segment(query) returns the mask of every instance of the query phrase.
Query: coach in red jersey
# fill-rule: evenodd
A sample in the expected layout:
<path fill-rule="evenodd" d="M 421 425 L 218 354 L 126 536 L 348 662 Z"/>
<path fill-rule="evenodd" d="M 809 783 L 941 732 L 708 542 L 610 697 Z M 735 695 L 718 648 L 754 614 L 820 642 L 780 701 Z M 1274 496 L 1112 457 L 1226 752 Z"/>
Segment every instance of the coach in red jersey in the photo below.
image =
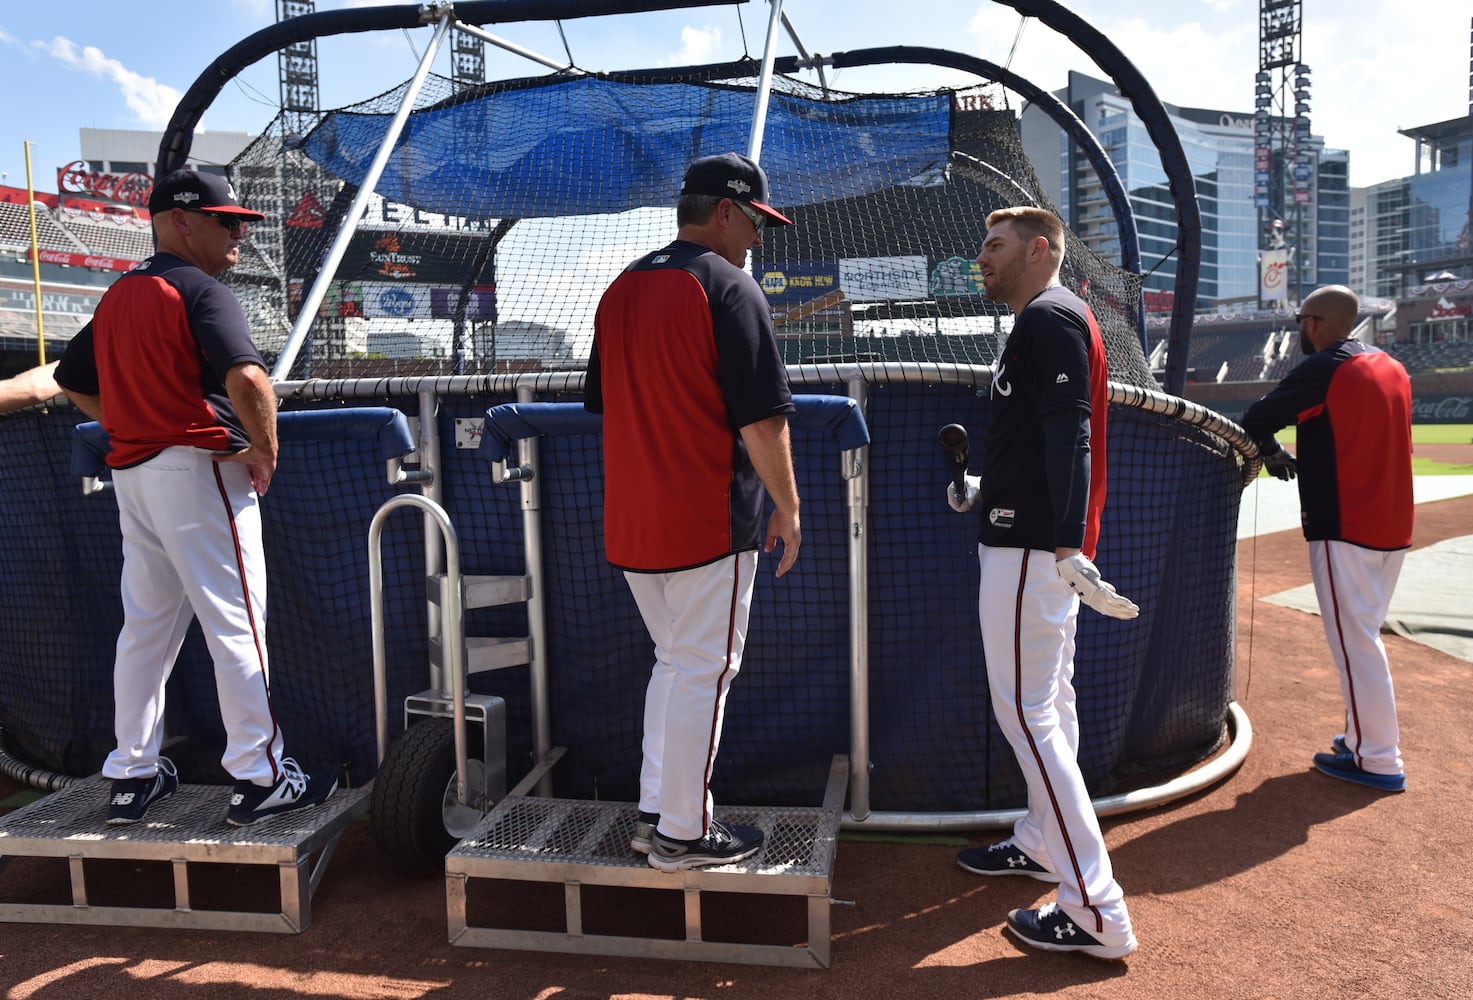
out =
<path fill-rule="evenodd" d="M 1338 671 L 1346 709 L 1346 731 L 1332 740 L 1333 751 L 1314 755 L 1315 767 L 1327 775 L 1385 791 L 1404 791 L 1405 780 L 1392 678 L 1380 632 L 1412 534 L 1413 510 L 1410 380 L 1401 364 L 1381 350 L 1350 337 L 1360 308 L 1358 298 L 1349 288 L 1331 284 L 1307 295 L 1296 318 L 1306 359 L 1245 413 L 1242 425 L 1258 444 L 1267 469 L 1280 479 L 1298 478 L 1303 531 L 1309 543 L 1312 574 L 1326 636 Z M 1297 459 L 1274 439 L 1276 430 L 1295 424 Z"/>
<path fill-rule="evenodd" d="M 1111 618 L 1134 619 L 1139 609 L 1102 580 L 1093 562 L 1105 492 L 1106 365 L 1099 327 L 1085 302 L 1058 282 L 1064 254 L 1064 226 L 1055 214 L 1033 206 L 991 212 L 978 261 L 987 298 L 1008 304 L 1016 318 L 993 375 L 980 478 L 967 476 L 964 496 L 949 488 L 950 505 L 961 512 L 977 506 L 982 512 L 978 549 L 980 566 L 979 615 L 993 712 L 1016 757 L 1027 786 L 1028 809 L 1006 841 L 960 851 L 956 860 L 964 869 L 986 876 L 1024 876 L 1059 885 L 1056 903 L 1008 913 L 1007 928 L 1025 943 L 1045 950 L 1082 952 L 1098 958 L 1123 958 L 1137 947 L 1122 889 L 1116 879 L 1077 759 L 1079 731 L 1073 679 L 1076 624 L 1080 601 Z"/>
<path fill-rule="evenodd" d="M 239 205 L 225 177 L 181 168 L 157 182 L 148 200 L 158 251 L 106 290 L 92 319 L 68 345 L 55 378 L 72 401 L 107 430 L 122 537 L 121 595 L 124 615 L 114 669 L 116 747 L 101 770 L 112 782 L 107 821 L 114 826 L 138 822 L 152 803 L 175 792 L 179 780 L 171 762 L 162 756 L 165 686 L 192 618 L 198 618 L 213 660 L 220 707 L 228 741 L 221 765 L 236 779 L 225 818 L 240 827 L 269 815 L 321 802 L 337 787 L 333 773 L 306 774 L 288 757 L 271 707 L 265 629 L 266 573 L 258 499 L 269 487 L 277 462 L 276 397 L 239 302 L 216 277 L 236 262 L 247 225 L 264 217 Z"/>
<path fill-rule="evenodd" d="M 699 159 L 687 168 L 677 206 L 677 240 L 629 265 L 600 299 L 585 384 L 585 409 L 603 414 L 606 556 L 624 574 L 655 646 L 655 660 L 646 695 L 638 822 L 630 846 L 664 872 L 737 861 L 761 849 L 761 830 L 713 821 L 709 782 L 719 744 L 727 692 L 740 668 L 760 547 L 769 553 L 782 541 L 778 577 L 790 570 L 801 547 L 799 501 L 791 459 L 787 415 L 795 410 L 764 294 L 745 267 L 749 248 L 760 245 L 763 226 L 792 224 L 768 204 L 767 176 L 752 159 L 733 153 Z M 775 507 L 762 530 L 764 486 Z"/>

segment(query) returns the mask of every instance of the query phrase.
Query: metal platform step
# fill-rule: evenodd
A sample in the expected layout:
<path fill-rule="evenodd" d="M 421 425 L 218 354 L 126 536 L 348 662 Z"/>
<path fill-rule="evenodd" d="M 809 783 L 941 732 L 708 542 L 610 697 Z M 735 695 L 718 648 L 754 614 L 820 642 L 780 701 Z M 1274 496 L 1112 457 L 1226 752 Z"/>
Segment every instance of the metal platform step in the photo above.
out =
<path fill-rule="evenodd" d="M 717 818 L 760 828 L 765 834 L 763 850 L 743 863 L 667 874 L 653 869 L 628 847 L 638 813 L 635 804 L 510 796 L 500 802 L 446 858 L 448 921 L 452 945 L 804 967 L 828 967 L 830 959 L 830 883 L 848 776 L 847 758 L 835 757 L 821 807 L 717 807 Z M 807 941 L 792 945 L 706 940 L 702 932 L 702 893 L 713 894 L 706 905 L 722 905 L 718 893 L 806 897 Z M 479 879 L 563 885 L 563 930 L 471 926 L 468 917 L 468 883 Z M 625 914 L 620 931 L 600 933 L 585 929 L 584 886 L 649 890 L 683 896 L 684 938 L 638 937 L 626 932 L 641 919 L 640 913 Z"/>
<path fill-rule="evenodd" d="M 262 820 L 246 828 L 233 828 L 224 822 L 230 787 L 215 785 L 181 785 L 174 794 L 152 805 L 142 823 L 113 827 L 105 824 L 109 781 L 97 775 L 77 782 L 0 818 L 0 866 L 20 857 L 68 859 L 72 904 L 13 901 L 0 870 L 0 921 L 141 926 L 296 933 L 310 927 L 312 898 L 344 828 L 369 810 L 370 787 L 337 790 L 324 804 Z M 279 913 L 222 909 L 219 897 L 208 901 L 209 909 L 196 909 L 190 893 L 190 865 L 275 866 L 279 879 Z M 174 908 L 107 904 L 88 900 L 87 862 L 167 862 L 172 869 Z M 313 854 L 320 854 L 315 865 L 308 866 Z"/>

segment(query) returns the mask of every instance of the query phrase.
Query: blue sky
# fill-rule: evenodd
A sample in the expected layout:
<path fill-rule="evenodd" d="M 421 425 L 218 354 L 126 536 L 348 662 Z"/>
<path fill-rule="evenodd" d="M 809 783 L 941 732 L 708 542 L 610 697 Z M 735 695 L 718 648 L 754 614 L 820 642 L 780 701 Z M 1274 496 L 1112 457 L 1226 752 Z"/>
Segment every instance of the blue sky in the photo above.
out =
<path fill-rule="evenodd" d="M 146 11 L 109 0 L 74 0 L 63 6 L 12 0 L 0 9 L 0 88 L 8 97 L 0 139 L 0 168 L 8 185 L 26 186 L 24 143 L 30 140 L 32 173 L 38 190 L 55 191 L 55 169 L 80 157 L 80 127 L 159 130 L 166 124 L 180 96 L 216 56 L 275 19 L 275 0 L 150 0 Z M 1426 0 L 1413 6 L 1382 0 L 1304 0 L 1304 59 L 1313 71 L 1312 127 L 1332 146 L 1351 149 L 1351 183 L 1361 186 L 1412 172 L 1412 147 L 1395 129 L 1460 117 L 1468 112 L 1469 6 L 1454 0 Z M 1037 21 L 1024 23 L 1013 9 L 989 0 L 935 0 L 920 4 L 880 0 L 786 0 L 784 10 L 808 50 L 824 53 L 896 43 L 948 48 L 1006 65 L 1046 90 L 1062 88 L 1069 68 L 1102 76 L 1084 53 Z M 1258 0 L 1065 0 L 1068 6 L 1105 33 L 1135 62 L 1163 100 L 1180 105 L 1249 111 L 1257 60 Z M 742 4 L 567 21 L 562 25 L 575 63 L 586 70 L 609 70 L 723 60 L 761 51 L 770 7 L 760 0 Z M 326 40 L 319 45 L 321 97 L 325 108 L 368 97 L 409 78 L 431 36 L 431 28 Z M 256 133 L 267 123 L 278 88 L 274 57 L 257 63 L 225 88 L 204 119 L 204 128 Z M 828 76 L 831 86 L 854 90 L 972 82 L 968 76 L 935 69 L 905 68 L 887 72 L 853 70 Z M 549 57 L 564 58 L 563 40 L 554 24 L 488 25 L 492 33 Z M 542 66 L 488 47 L 488 68 L 491 78 L 539 74 Z M 317 10 L 383 5 L 349 0 L 317 0 Z M 448 52 L 442 52 L 435 71 L 449 75 Z M 780 36 L 780 54 L 796 52 L 786 34 Z"/>

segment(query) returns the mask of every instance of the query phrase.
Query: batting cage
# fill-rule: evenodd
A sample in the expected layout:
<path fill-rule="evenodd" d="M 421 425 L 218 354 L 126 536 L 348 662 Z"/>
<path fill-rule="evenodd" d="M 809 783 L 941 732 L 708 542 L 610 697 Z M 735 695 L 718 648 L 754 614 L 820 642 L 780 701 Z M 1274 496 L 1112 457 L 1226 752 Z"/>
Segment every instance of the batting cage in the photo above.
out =
<path fill-rule="evenodd" d="M 283 113 L 229 166 L 241 203 L 263 212 L 227 279 L 246 308 L 288 411 L 393 407 L 409 417 L 418 450 L 405 461 L 427 475 L 391 483 L 378 449 L 360 440 L 284 439 L 265 515 L 273 700 L 289 751 L 311 769 L 336 768 L 360 785 L 377 769 L 368 533 L 375 513 L 396 494 L 423 492 L 449 515 L 464 572 L 533 579 L 534 600 L 466 611 L 466 636 L 533 639 L 530 663 L 471 676 L 471 690 L 505 700 L 508 781 L 525 776 L 553 744 L 566 750 L 551 779 L 563 798 L 636 799 L 643 703 L 653 648 L 621 574 L 603 561 L 602 443 L 595 427 L 545 431 L 518 446 L 535 450 L 535 479 L 500 483 L 480 444 L 488 409 L 518 402 L 579 402 L 598 296 L 629 261 L 672 240 L 681 173 L 696 156 L 747 149 L 758 110 L 766 119 L 760 152 L 777 207 L 797 224 L 764 233 L 750 266 L 768 297 L 796 393 L 855 399 L 871 443 L 849 452 L 826 433 L 797 430 L 792 441 L 806 529 L 799 563 L 780 581 L 763 555 L 742 674 L 732 693 L 712 791 L 725 803 L 806 804 L 821 796 L 833 756 L 851 753 L 868 812 L 943 816 L 1022 807 L 1026 789 L 990 710 L 977 611 L 976 517 L 950 511 L 937 429 L 955 421 L 983 439 L 992 367 L 1012 319 L 983 294 L 975 256 L 991 209 L 1049 202 L 1018 140 L 1017 117 L 984 88 L 851 94 L 750 62 L 599 75 L 570 70 L 468 87 L 425 73 L 369 101 L 308 116 Z M 1141 351 L 1140 276 L 1091 252 L 1071 232 L 1062 279 L 1090 303 L 1104 333 L 1110 374 L 1109 481 L 1097 565 L 1142 611 L 1133 622 L 1080 613 L 1076 667 L 1083 775 L 1096 797 L 1126 793 L 1178 777 L 1221 749 L 1233 716 L 1236 522 L 1252 447 L 1232 423 L 1159 390 Z M 110 493 L 85 494 L 70 462 L 77 413 L 65 409 L 0 416 L 0 526 L 8 549 L 0 570 L 0 721 L 11 756 L 71 775 L 94 772 L 112 745 L 111 665 L 120 619 L 118 514 Z M 405 727 L 399 704 L 423 686 L 436 637 L 424 590 L 445 559 L 440 538 L 409 516 L 388 519 L 382 541 L 382 641 L 392 737 Z M 194 632 L 171 678 L 167 728 L 186 780 L 212 781 L 223 737 L 208 654 Z"/>

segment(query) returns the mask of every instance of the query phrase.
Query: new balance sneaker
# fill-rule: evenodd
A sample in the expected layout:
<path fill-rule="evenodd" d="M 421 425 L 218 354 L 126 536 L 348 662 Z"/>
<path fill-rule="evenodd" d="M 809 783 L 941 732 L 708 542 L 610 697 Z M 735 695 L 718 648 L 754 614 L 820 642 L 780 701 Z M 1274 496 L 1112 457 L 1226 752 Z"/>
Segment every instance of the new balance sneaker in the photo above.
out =
<path fill-rule="evenodd" d="M 957 854 L 957 862 L 963 869 L 977 874 L 990 876 L 1005 875 L 1025 875 L 1044 882 L 1056 883 L 1060 881 L 1059 876 L 1038 863 L 1020 849 L 1010 839 L 983 847 L 964 849 Z"/>
<path fill-rule="evenodd" d="M 635 852 L 647 856 L 651 851 L 652 845 L 659 819 L 659 814 L 641 811 L 638 815 L 630 842 L 630 848 Z"/>
<path fill-rule="evenodd" d="M 319 804 L 324 801 L 337 789 L 337 777 L 329 772 L 305 774 L 294 759 L 288 757 L 281 760 L 281 776 L 273 786 L 261 786 L 248 781 L 236 780 L 225 822 L 237 827 L 248 826 L 261 819 L 284 812 Z"/>
<path fill-rule="evenodd" d="M 135 778 L 115 779 L 112 783 L 106 824 L 115 826 L 132 824 L 141 820 L 152 803 L 173 793 L 178 787 L 177 771 L 169 759 L 160 756 L 156 774 L 147 778 Z"/>
<path fill-rule="evenodd" d="M 1136 950 L 1137 942 L 1132 932 L 1108 935 L 1103 940 L 1086 931 L 1054 903 L 1035 909 L 1015 909 L 1009 912 L 1007 919 L 1007 929 L 1026 944 L 1043 950 L 1061 952 L 1080 952 L 1100 959 L 1116 959 L 1125 957 Z"/>
<path fill-rule="evenodd" d="M 1350 754 L 1351 751 L 1344 735 L 1338 735 L 1333 738 L 1332 743 L 1333 753 L 1338 754 Z"/>
<path fill-rule="evenodd" d="M 1379 790 L 1390 792 L 1400 792 L 1405 790 L 1406 783 L 1404 774 L 1391 775 L 1368 772 L 1355 763 L 1355 757 L 1349 753 L 1316 753 L 1313 759 L 1314 766 L 1321 772 L 1329 776 Z"/>
<path fill-rule="evenodd" d="M 699 867 L 730 864 L 749 858 L 761 848 L 764 835 L 758 828 L 734 824 L 725 824 L 713 821 L 706 836 L 702 839 L 686 841 L 666 837 L 655 831 L 647 861 L 651 866 L 665 872 L 672 872 Z"/>

